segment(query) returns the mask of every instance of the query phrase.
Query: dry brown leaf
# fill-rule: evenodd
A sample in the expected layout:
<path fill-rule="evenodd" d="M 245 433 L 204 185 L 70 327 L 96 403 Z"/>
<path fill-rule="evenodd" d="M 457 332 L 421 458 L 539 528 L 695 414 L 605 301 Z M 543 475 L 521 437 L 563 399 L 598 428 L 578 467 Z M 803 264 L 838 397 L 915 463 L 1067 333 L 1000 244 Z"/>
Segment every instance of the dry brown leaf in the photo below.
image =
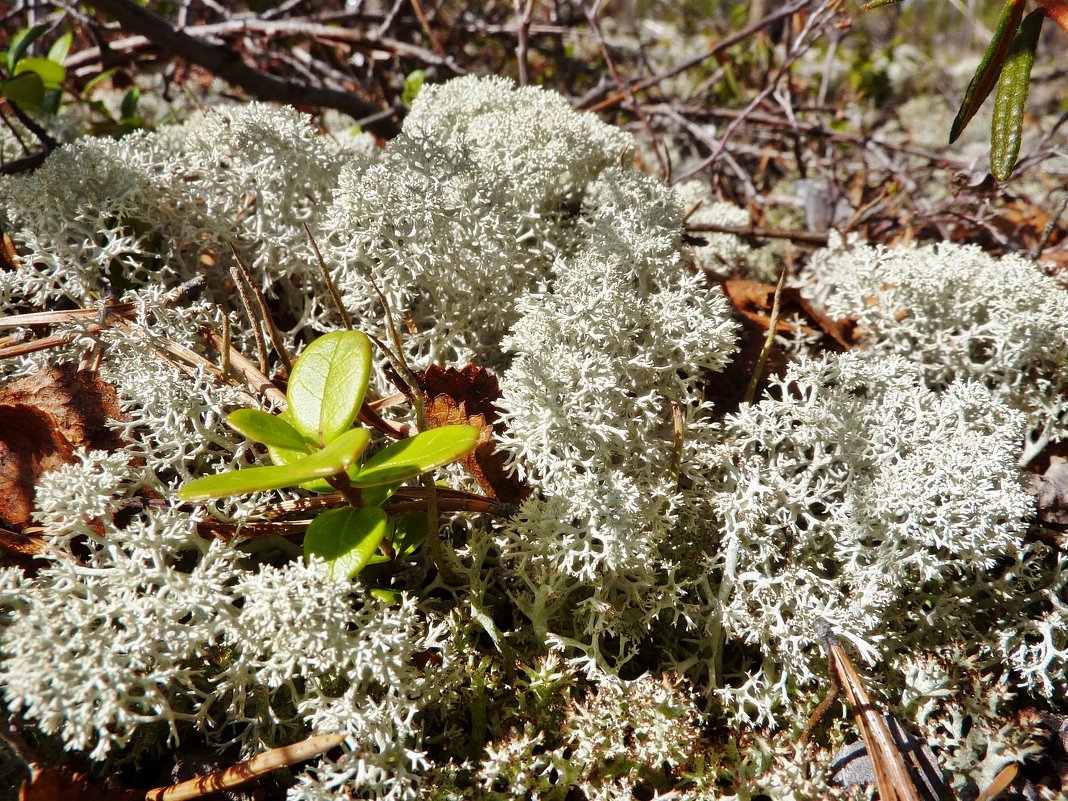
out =
<path fill-rule="evenodd" d="M 133 796 L 126 792 L 112 790 L 90 780 L 86 774 L 60 767 L 50 767 L 46 768 L 34 767 L 30 778 L 23 783 L 19 790 L 19 801 L 129 801 Z"/>
<path fill-rule="evenodd" d="M 0 527 L 0 549 L 14 556 L 29 559 L 41 553 L 45 549 L 46 541 L 36 533 L 34 529 L 40 530 L 40 527 L 26 527 L 22 532 Z"/>
<path fill-rule="evenodd" d="M 523 502 L 529 494 L 529 487 L 505 469 L 505 455 L 496 451 L 494 432 L 503 429 L 495 403 L 501 398 L 497 377 L 491 372 L 470 363 L 461 369 L 432 365 L 415 376 L 423 392 L 428 421 L 431 427 L 453 424 L 469 424 L 479 429 L 479 439 L 474 450 L 460 461 L 487 495 L 503 503 L 517 505 Z M 404 382 L 391 374 L 391 379 L 407 395 L 408 389 Z"/>
<path fill-rule="evenodd" d="M 785 334 L 798 334 L 798 325 L 786 318 L 799 316 L 809 322 L 800 326 L 800 333 L 808 335 L 821 333 L 843 350 L 850 350 L 855 343 L 850 322 L 833 320 L 813 306 L 803 297 L 798 289 L 793 287 L 784 287 L 780 294 L 780 308 L 776 331 Z M 745 279 L 727 279 L 722 282 L 724 293 L 738 312 L 766 332 L 770 325 L 772 308 L 777 285 Z"/>
<path fill-rule="evenodd" d="M 114 389 L 90 372 L 78 372 L 74 365 L 63 365 L 48 369 L 0 388 L 0 525 L 19 527 L 29 524 L 36 485 L 41 475 L 72 461 L 74 450 L 79 447 L 113 450 L 122 445 L 118 435 L 106 426 L 107 420 L 121 417 Z"/>
<path fill-rule="evenodd" d="M 73 461 L 73 449 L 70 442 L 63 436 L 53 416 L 37 408 L 21 404 L 0 406 L 0 524 L 21 527 L 30 524 L 36 485 L 41 475 Z"/>

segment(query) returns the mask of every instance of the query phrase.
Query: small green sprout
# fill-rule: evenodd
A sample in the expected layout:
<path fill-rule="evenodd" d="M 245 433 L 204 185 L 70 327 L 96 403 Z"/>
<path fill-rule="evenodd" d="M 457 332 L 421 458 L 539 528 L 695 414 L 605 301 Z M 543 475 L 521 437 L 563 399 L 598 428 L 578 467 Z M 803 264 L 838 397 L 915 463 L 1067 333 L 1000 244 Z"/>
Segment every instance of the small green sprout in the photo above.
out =
<path fill-rule="evenodd" d="M 332 576 L 352 578 L 371 562 L 382 540 L 395 528 L 381 506 L 403 482 L 454 461 L 474 449 L 479 431 L 470 425 L 441 426 L 389 445 L 361 464 L 360 458 L 370 441 L 370 432 L 354 424 L 367 389 L 371 365 L 370 340 L 358 331 L 330 333 L 312 342 L 294 364 L 287 391 L 288 409 L 278 416 L 255 409 L 240 409 L 227 416 L 227 423 L 253 441 L 266 445 L 274 465 L 248 468 L 196 479 L 182 486 L 178 495 L 186 501 L 202 501 L 238 494 L 297 486 L 316 491 L 338 491 L 344 495 L 350 507 L 327 510 L 316 518 L 308 528 L 304 544 L 305 556 L 324 558 Z"/>

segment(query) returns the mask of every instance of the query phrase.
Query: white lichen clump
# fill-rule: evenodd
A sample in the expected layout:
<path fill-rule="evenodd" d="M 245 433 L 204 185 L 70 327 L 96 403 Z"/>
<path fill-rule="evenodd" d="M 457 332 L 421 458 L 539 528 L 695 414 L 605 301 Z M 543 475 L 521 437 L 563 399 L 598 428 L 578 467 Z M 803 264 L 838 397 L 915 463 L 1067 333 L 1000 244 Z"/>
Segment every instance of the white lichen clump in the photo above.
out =
<path fill-rule="evenodd" d="M 763 691 L 747 685 L 742 695 L 762 715 L 775 715 L 760 699 L 784 696 L 791 683 L 813 681 L 812 625 L 821 617 L 864 653 L 878 646 L 892 654 L 908 637 L 932 648 L 944 640 L 944 632 L 969 627 L 968 618 L 981 614 L 980 603 L 965 614 L 944 599 L 961 584 L 993 580 L 996 565 L 1019 554 L 1033 502 L 1021 487 L 1014 460 L 1023 418 L 976 383 L 955 382 L 937 395 L 923 386 L 918 369 L 902 359 L 848 355 L 796 363 L 771 387 L 771 397 L 727 417 L 719 467 L 721 487 L 712 495 L 723 524 L 715 565 L 719 622 L 727 636 L 776 656 L 778 678 L 750 676 Z"/>
<path fill-rule="evenodd" d="M 894 248 L 876 247 L 838 239 L 814 257 L 808 268 L 809 292 L 836 317 L 855 317 L 862 333 L 861 346 L 872 353 L 899 354 L 921 365 L 927 385 L 940 390 L 957 378 L 977 380 L 1028 417 L 1027 441 L 1021 461 L 1028 464 L 1048 443 L 1068 437 L 1068 291 L 1031 262 L 1017 255 L 994 259 L 975 246 L 948 244 Z"/>
<path fill-rule="evenodd" d="M 588 116 L 574 113 L 564 97 L 532 87 L 517 89 L 507 80 L 466 78 L 422 90 L 405 122 L 404 131 L 387 145 L 375 164 L 349 163 L 339 175 L 337 198 L 327 213 L 332 247 L 327 252 L 346 306 L 376 323 L 383 312 L 368 282 L 374 280 L 394 310 L 407 310 L 422 325 L 406 344 L 418 360 L 474 360 L 493 367 L 501 365 L 500 340 L 517 318 L 515 297 L 543 286 L 552 274 L 554 259 L 575 249 L 569 221 L 588 188 L 606 168 L 621 161 L 634 146 L 629 136 Z"/>
<path fill-rule="evenodd" d="M 696 220 L 744 222 L 693 184 L 677 191 L 628 167 L 634 141 L 551 93 L 497 79 L 464 78 L 421 92 L 400 136 L 375 153 L 364 138 L 345 150 L 316 133 L 301 115 L 257 105 L 201 115 L 182 125 L 113 142 L 86 140 L 57 151 L 35 176 L 0 179 L 0 213 L 22 256 L 20 269 L 0 275 L 0 301 L 7 307 L 98 304 L 107 291 L 123 292 L 138 310 L 128 326 L 65 325 L 71 344 L 4 364 L 3 374 L 16 377 L 99 346 L 100 375 L 117 389 L 127 447 L 115 454 L 91 451 L 40 481 L 35 516 L 48 546 L 37 574 L 0 570 L 0 685 L 9 712 L 105 767 L 148 760 L 182 740 L 254 753 L 313 733 L 344 732 L 344 749 L 307 767 L 289 793 L 294 801 L 346 798 L 625 798 L 685 782 L 678 798 L 819 797 L 827 782 L 802 765 L 770 759 L 775 728 L 799 729 L 826 680 L 813 623 L 823 617 L 871 665 L 909 726 L 932 726 L 955 767 L 1029 752 L 1029 742 L 1006 727 L 1014 692 L 1060 701 L 1068 645 L 1063 556 L 1023 538 L 1033 509 L 1017 468 L 1026 431 L 1029 453 L 1064 434 L 1068 314 L 1063 292 L 1028 265 L 959 248 L 884 250 L 842 243 L 812 259 L 810 290 L 836 314 L 857 316 L 865 335 L 858 353 L 797 359 L 759 401 L 724 417 L 701 393 L 733 359 L 738 331 L 727 302 L 703 272 L 767 272 L 769 255 L 717 234 L 693 253 L 684 240 L 684 215 L 700 199 Z M 222 423 L 232 408 L 268 403 L 223 377 L 204 331 L 233 326 L 235 348 L 253 347 L 228 272 L 233 241 L 290 337 L 293 352 L 338 318 L 313 263 L 303 224 L 313 231 L 355 327 L 385 337 L 379 289 L 394 316 L 407 322 L 404 346 L 412 363 L 471 360 L 500 374 L 503 452 L 532 492 L 513 515 L 446 520 L 469 586 L 444 587 L 424 554 L 343 586 L 293 555 L 300 545 L 280 538 L 209 540 L 200 535 L 243 523 L 274 496 L 236 497 L 205 508 L 179 507 L 172 493 L 184 480 L 266 458 Z M 998 665 L 1001 677 L 986 707 L 961 699 L 985 677 L 976 666 Z M 203 272 L 204 298 L 176 308 L 165 289 Z M 709 742 L 708 723 L 750 727 L 742 743 L 737 727 Z M 902 678 L 937 695 L 937 704 L 909 691 Z M 167 348 L 200 354 L 179 367 Z"/>

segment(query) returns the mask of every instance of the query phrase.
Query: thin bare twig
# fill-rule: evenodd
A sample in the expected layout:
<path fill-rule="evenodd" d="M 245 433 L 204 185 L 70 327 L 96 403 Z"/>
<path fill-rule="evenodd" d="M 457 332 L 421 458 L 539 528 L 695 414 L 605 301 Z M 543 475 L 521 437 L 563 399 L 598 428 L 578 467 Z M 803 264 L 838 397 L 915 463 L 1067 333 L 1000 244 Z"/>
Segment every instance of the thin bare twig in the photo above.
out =
<path fill-rule="evenodd" d="M 534 0 L 514 0 L 514 4 L 517 21 L 517 37 L 516 54 L 518 69 L 519 84 L 524 86 L 528 85 L 530 80 L 528 58 L 530 26 L 531 25 Z"/>
<path fill-rule="evenodd" d="M 582 7 L 590 27 L 601 48 L 602 55 L 617 86 L 627 98 L 631 109 L 641 122 L 646 131 L 651 146 L 659 167 L 661 177 L 666 180 L 669 175 L 668 165 L 665 161 L 656 135 L 652 128 L 648 116 L 644 111 L 637 99 L 633 88 L 624 80 L 619 72 L 597 19 L 598 5 L 591 7 L 587 2 L 583 2 Z"/>
<path fill-rule="evenodd" d="M 837 683 L 844 692 L 865 746 L 875 777 L 879 798 L 888 801 L 922 801 L 919 791 L 881 713 L 876 709 L 859 677 L 828 624 L 820 619 L 818 623 L 817 633 L 828 655 L 829 671 L 837 676 Z"/>
<path fill-rule="evenodd" d="M 352 325 L 345 309 L 340 295 L 330 275 L 329 270 L 306 221 L 303 225 L 310 242 L 325 284 L 338 312 L 346 330 L 352 330 Z"/>
<path fill-rule="evenodd" d="M 444 50 L 440 42 L 430 26 L 429 21 L 422 6 L 421 0 L 410 0 L 413 10 L 422 29 L 430 42 L 434 52 L 440 55 L 444 55 Z"/>
<path fill-rule="evenodd" d="M 1063 196 L 1054 213 L 1050 214 L 1049 218 L 1045 226 L 1038 242 L 1030 255 L 1031 261 L 1037 261 L 1047 246 L 1050 240 L 1060 218 L 1068 207 L 1068 191 L 1066 191 Z"/>
<path fill-rule="evenodd" d="M 254 392 L 272 401 L 281 412 L 289 406 L 285 394 L 274 385 L 248 358 L 238 351 L 231 348 L 229 352 L 232 365 Z M 225 343 L 223 337 L 209 326 L 203 329 L 202 333 L 205 338 L 215 349 L 221 353 Z"/>
<path fill-rule="evenodd" d="M 793 42 L 783 62 L 767 86 L 755 96 L 737 118 L 731 121 L 719 139 L 719 146 L 705 159 L 674 178 L 673 182 L 681 182 L 713 164 L 721 157 L 731 136 L 749 114 L 756 110 L 776 89 L 783 78 L 788 74 L 791 67 L 808 49 L 807 38 L 824 23 L 826 15 L 835 11 L 841 0 L 823 0 L 819 8 L 808 17 L 802 30 Z"/>
<path fill-rule="evenodd" d="M 700 55 L 692 57 L 648 78 L 627 84 L 631 92 L 640 92 L 677 75 L 700 64 L 707 59 L 721 54 L 734 45 L 749 38 L 761 30 L 772 25 L 776 22 L 795 13 L 810 4 L 813 0 L 795 0 L 733 35 L 726 37 Z M 599 111 L 616 106 L 628 98 L 627 93 L 619 92 L 603 100 L 595 101 L 600 92 L 579 101 L 575 107 L 592 111 Z"/>
<path fill-rule="evenodd" d="M 828 242 L 828 234 L 816 232 L 794 231 L 753 226 L 737 226 L 700 223 L 685 226 L 685 230 L 689 233 L 707 232 L 732 234 L 741 237 L 751 237 L 761 239 L 783 239 L 823 248 Z"/>
<path fill-rule="evenodd" d="M 261 327 L 256 303 L 252 294 L 250 277 L 234 244 L 230 241 L 229 245 L 235 258 L 235 262 L 230 268 L 230 273 L 240 300 L 250 324 L 250 328 L 255 340 L 260 373 L 266 374 L 269 368 L 266 344 Z"/>
<path fill-rule="evenodd" d="M 310 737 L 300 742 L 267 751 L 224 770 L 174 785 L 147 790 L 144 795 L 145 801 L 186 801 L 239 786 L 272 771 L 310 759 L 340 745 L 346 739 L 344 734 L 324 734 Z"/>
<path fill-rule="evenodd" d="M 291 371 L 293 362 L 282 337 L 270 313 L 264 295 L 253 279 L 252 271 L 231 241 L 230 246 L 257 307 L 259 320 L 266 329 L 276 352 L 284 367 L 287 375 Z M 253 326 L 258 329 L 258 323 L 252 319 Z"/>
<path fill-rule="evenodd" d="M 175 27 L 172 23 L 130 0 L 95 0 L 94 7 L 114 18 L 124 29 L 138 33 L 155 44 L 203 68 L 260 99 L 295 105 L 317 105 L 338 110 L 357 118 L 367 118 L 381 110 L 351 92 L 338 90 L 297 81 L 286 80 L 257 70 L 235 56 L 231 49 L 202 41 Z M 393 136 L 400 129 L 392 119 L 384 119 L 375 124 L 374 132 L 386 136 Z"/>

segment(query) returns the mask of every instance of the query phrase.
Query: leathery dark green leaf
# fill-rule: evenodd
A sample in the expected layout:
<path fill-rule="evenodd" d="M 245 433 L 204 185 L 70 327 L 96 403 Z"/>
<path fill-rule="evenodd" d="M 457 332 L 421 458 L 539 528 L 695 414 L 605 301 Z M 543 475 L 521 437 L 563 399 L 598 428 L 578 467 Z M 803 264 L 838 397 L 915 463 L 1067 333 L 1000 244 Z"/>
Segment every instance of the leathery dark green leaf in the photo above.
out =
<path fill-rule="evenodd" d="M 1010 177 L 1017 161 L 1021 144 L 1023 115 L 1029 88 L 1031 72 L 1045 14 L 1042 10 L 1034 10 L 1024 19 L 1007 53 L 995 97 L 991 134 L 991 152 L 990 161 L 991 173 L 997 181 L 1005 181 Z"/>
<path fill-rule="evenodd" d="M 998 81 L 1008 50 L 1019 27 L 1025 8 L 1025 0 L 1007 0 L 1004 6 L 993 37 L 976 70 L 966 90 L 964 99 L 953 122 L 950 133 L 949 142 L 953 143 L 960 135 L 978 110 L 983 104 Z"/>

